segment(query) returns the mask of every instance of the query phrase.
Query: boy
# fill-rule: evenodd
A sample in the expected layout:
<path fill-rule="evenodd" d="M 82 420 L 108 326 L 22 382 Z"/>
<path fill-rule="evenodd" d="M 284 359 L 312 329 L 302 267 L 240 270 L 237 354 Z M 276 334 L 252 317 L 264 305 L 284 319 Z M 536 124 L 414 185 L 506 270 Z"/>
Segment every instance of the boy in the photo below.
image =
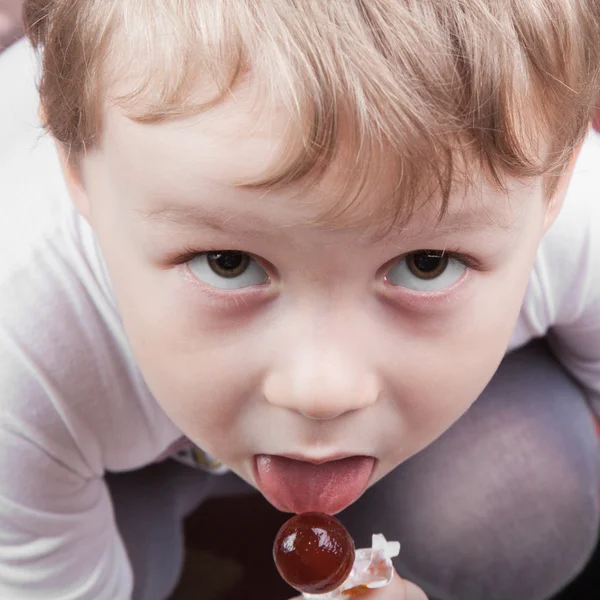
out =
<path fill-rule="evenodd" d="M 283 512 L 342 511 L 359 543 L 376 530 L 404 544 L 397 569 L 437 600 L 543 600 L 580 571 L 595 544 L 599 511 L 598 447 L 592 411 L 600 409 L 600 219 L 597 195 L 598 140 L 588 130 L 600 78 L 600 7 L 592 0 L 514 2 L 310 0 L 105 1 L 29 0 L 25 9 L 31 40 L 43 50 L 40 109 L 55 146 L 43 139 L 34 144 L 14 101 L 3 126 L 2 182 L 6 248 L 0 289 L 2 424 L 0 443 L 0 598 L 166 598 L 176 582 L 181 560 L 180 519 L 216 487 L 250 483 Z M 201 449 L 206 474 L 164 459 L 190 443 Z M 424 598 L 418 588 L 398 581 L 372 598 Z M 3 58 L 5 71 L 30 64 L 21 45 Z M 576 384 L 541 344 L 504 354 L 545 335 Z"/>

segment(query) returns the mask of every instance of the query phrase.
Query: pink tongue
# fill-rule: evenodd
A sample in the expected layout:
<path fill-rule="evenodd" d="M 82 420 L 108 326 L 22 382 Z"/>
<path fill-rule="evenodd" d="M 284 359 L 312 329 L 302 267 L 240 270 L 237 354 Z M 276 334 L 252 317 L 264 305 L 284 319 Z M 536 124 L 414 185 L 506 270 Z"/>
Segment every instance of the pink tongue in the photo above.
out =
<path fill-rule="evenodd" d="M 365 491 L 374 467 L 375 458 L 357 456 L 324 463 L 317 465 L 302 461 L 271 455 L 262 455 L 257 458 L 258 485 L 265 496 L 278 510 L 297 513 L 317 511 L 332 514 L 339 512 L 356 500 Z"/>

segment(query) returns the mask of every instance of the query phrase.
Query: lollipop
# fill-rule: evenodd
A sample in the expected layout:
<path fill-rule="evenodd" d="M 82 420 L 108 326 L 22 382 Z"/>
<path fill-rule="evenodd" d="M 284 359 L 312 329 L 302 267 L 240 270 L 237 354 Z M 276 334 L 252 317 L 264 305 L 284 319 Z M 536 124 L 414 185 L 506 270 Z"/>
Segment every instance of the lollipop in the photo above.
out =
<path fill-rule="evenodd" d="M 400 546 L 398 542 L 387 542 L 382 534 L 373 535 L 373 548 L 356 550 L 352 539 L 345 527 L 334 517 L 321 513 L 312 512 L 295 515 L 283 525 L 276 536 L 273 549 L 273 554 L 276 566 L 284 580 L 303 594 L 305 598 L 336 599 L 351 595 L 359 589 L 381 587 L 389 584 L 393 576 L 393 567 L 390 559 L 399 554 Z"/>
<path fill-rule="evenodd" d="M 338 588 L 347 578 L 354 564 L 355 552 L 354 542 L 345 527 L 335 518 L 326 514 L 312 512 L 294 516 L 281 527 L 275 539 L 273 552 L 277 569 L 285 581 L 301 592 L 311 594 L 322 594 Z"/>

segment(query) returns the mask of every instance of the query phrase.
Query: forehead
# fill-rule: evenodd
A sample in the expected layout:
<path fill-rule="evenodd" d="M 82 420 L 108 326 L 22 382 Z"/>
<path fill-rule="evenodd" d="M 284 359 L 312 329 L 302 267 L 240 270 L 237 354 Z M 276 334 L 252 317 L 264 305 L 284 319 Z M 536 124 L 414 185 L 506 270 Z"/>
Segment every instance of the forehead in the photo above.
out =
<path fill-rule="evenodd" d="M 144 152 L 144 158 L 165 166 L 154 173 L 160 182 L 161 176 L 166 175 L 171 183 L 186 186 L 198 177 L 235 186 L 241 181 L 250 179 L 267 169 L 276 157 L 280 140 L 288 125 L 290 119 L 283 106 L 258 102 L 254 88 L 246 85 L 237 87 L 236 91 L 210 109 L 195 116 L 152 124 L 142 124 L 127 117 L 124 110 L 113 105 L 106 105 L 103 120 L 102 148 L 117 161 L 130 166 L 136 174 L 138 167 L 144 168 L 137 159 L 139 151 Z M 171 173 L 166 173 L 177 165 L 178 182 L 172 182 Z M 214 95 L 211 89 L 207 93 L 207 99 Z"/>
<path fill-rule="evenodd" d="M 290 185 L 282 189 L 247 189 L 242 183 L 258 180 L 281 158 L 282 142 L 291 126 L 291 115 L 282 105 L 271 102 L 259 103 L 252 89 L 239 90 L 211 109 L 194 117 L 154 124 L 142 124 L 129 119 L 119 108 L 107 107 L 104 118 L 103 142 L 95 152 L 122 186 L 128 189 L 142 214 L 162 216 L 174 222 L 192 217 L 196 212 L 229 215 L 267 214 L 282 225 L 303 224 L 318 225 L 320 215 L 345 199 L 339 196 L 353 164 L 352 158 L 343 156 L 334 161 L 322 179 L 306 186 L 301 183 Z M 516 219 L 524 201 L 533 196 L 542 196 L 541 180 L 506 178 L 506 190 L 501 190 L 486 177 L 477 163 L 461 166 L 467 175 L 464 185 L 456 185 L 444 215 L 440 221 L 441 197 L 433 188 L 424 191 L 411 211 L 409 220 L 396 224 L 414 229 L 435 227 L 440 230 L 494 226 L 509 227 Z M 351 208 L 334 222 L 321 223 L 325 227 L 370 229 L 376 235 L 389 218 L 389 197 L 402 204 L 402 189 L 397 187 L 398 175 L 382 158 L 378 172 L 369 175 Z"/>

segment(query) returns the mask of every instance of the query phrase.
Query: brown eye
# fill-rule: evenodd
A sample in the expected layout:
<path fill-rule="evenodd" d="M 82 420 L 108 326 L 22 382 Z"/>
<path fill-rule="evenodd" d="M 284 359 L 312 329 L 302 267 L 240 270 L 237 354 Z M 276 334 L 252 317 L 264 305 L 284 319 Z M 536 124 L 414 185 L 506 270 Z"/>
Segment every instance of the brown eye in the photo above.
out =
<path fill-rule="evenodd" d="M 256 259 L 244 252 L 233 250 L 219 250 L 198 254 L 186 263 L 192 274 L 199 280 L 212 287 L 227 290 L 235 290 L 253 286 L 266 284 L 269 280 L 268 274 Z"/>
<path fill-rule="evenodd" d="M 233 278 L 242 275 L 247 269 L 250 264 L 251 259 L 246 253 L 235 251 L 221 251 L 207 254 L 207 261 L 209 266 L 213 272 L 221 277 L 228 278 Z"/>
<path fill-rule="evenodd" d="M 449 262 L 448 256 L 442 252 L 425 250 L 409 254 L 406 258 L 406 264 L 410 272 L 415 276 L 421 279 L 428 280 L 434 279 L 442 275 L 448 266 Z"/>
<path fill-rule="evenodd" d="M 459 281 L 468 268 L 467 263 L 453 254 L 438 250 L 419 250 L 406 255 L 391 266 L 386 276 L 386 281 L 392 286 L 409 289 L 420 292 L 430 292 L 443 290 Z"/>

